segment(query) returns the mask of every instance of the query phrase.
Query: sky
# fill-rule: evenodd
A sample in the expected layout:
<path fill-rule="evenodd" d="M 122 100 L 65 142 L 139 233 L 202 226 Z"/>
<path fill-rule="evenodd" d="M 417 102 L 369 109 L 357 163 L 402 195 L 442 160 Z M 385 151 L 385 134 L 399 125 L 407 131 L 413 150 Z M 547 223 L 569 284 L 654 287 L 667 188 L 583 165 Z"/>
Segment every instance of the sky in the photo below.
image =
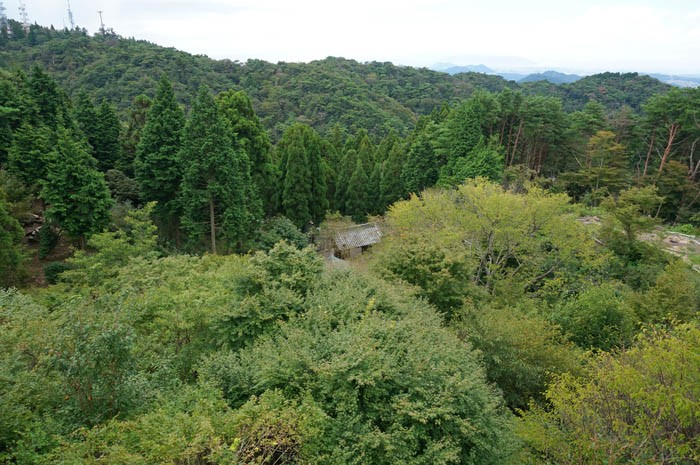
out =
<path fill-rule="evenodd" d="M 335 56 L 365 61 L 389 61 L 397 64 L 430 67 L 437 63 L 450 63 L 458 65 L 485 64 L 500 71 L 539 71 L 549 69 L 580 73 L 637 71 L 673 74 L 700 74 L 700 0 L 641 0 L 629 1 L 607 0 L 490 0 L 486 1 L 454 0 L 216 0 L 191 1 L 170 0 L 72 0 L 71 5 L 76 24 L 92 33 L 99 29 L 99 10 L 103 10 L 104 24 L 122 36 L 146 40 L 192 53 L 243 61 L 253 57 L 269 61 L 303 62 Z M 25 0 L 29 22 L 60 27 L 69 24 L 66 0 Z M 19 19 L 18 0 L 4 0 L 9 18 Z"/>

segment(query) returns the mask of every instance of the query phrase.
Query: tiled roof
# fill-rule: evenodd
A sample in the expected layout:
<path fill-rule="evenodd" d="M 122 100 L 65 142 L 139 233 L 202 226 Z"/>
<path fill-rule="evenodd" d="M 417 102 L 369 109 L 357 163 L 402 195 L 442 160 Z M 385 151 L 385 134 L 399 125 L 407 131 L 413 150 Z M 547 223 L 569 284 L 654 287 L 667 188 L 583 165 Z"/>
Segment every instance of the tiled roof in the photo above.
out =
<path fill-rule="evenodd" d="M 351 227 L 343 230 L 336 233 L 334 237 L 335 244 L 338 250 L 345 250 L 376 244 L 381 240 L 381 232 L 378 226 L 373 223 L 369 223 Z"/>

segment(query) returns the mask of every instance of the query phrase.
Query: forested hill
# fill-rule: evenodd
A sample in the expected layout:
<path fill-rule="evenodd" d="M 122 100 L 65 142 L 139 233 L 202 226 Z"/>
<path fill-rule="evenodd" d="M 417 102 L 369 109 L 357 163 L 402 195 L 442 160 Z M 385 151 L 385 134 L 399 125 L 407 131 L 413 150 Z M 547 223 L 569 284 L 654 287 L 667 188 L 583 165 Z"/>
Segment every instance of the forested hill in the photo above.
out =
<path fill-rule="evenodd" d="M 378 62 L 364 63 L 333 57 L 309 63 L 271 63 L 260 60 L 250 60 L 245 63 L 212 59 L 142 41 L 111 35 L 90 37 L 85 31 L 69 31 L 33 26 L 26 36 L 13 21 L 16 32 L 10 39 L 1 38 L 0 67 L 7 70 L 42 64 L 73 98 L 82 88 L 98 100 L 107 99 L 124 111 L 138 94 L 151 95 L 161 74 L 165 73 L 172 80 L 178 99 L 187 106 L 199 85 L 204 82 L 216 92 L 228 89 L 244 90 L 251 97 L 256 111 L 276 140 L 290 122 L 297 121 L 309 124 L 322 132 L 335 124 L 351 129 L 365 128 L 378 135 L 386 134 L 391 128 L 405 135 L 419 115 L 428 113 L 445 103 L 453 103 L 467 97 L 476 89 L 499 91 L 507 87 L 529 94 L 553 95 L 562 98 L 566 110 L 580 110 L 589 99 L 596 99 L 610 110 L 626 104 L 636 109 L 652 95 L 666 90 L 671 87 L 647 76 L 608 73 L 587 77 L 575 83 L 558 86 L 543 82 L 520 85 L 497 76 L 475 73 L 463 73 L 452 76 L 439 72 Z"/>

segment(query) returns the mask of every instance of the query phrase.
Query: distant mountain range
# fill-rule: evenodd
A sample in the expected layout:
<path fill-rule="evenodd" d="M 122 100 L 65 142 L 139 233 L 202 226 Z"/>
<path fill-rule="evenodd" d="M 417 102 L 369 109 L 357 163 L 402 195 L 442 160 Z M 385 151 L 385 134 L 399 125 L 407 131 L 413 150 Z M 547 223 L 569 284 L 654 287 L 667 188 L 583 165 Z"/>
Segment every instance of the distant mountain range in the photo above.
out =
<path fill-rule="evenodd" d="M 567 84 L 575 82 L 583 78 L 584 76 L 573 74 L 568 74 L 553 70 L 549 70 L 530 74 L 517 72 L 495 70 L 483 64 L 460 66 L 449 63 L 441 63 L 433 66 L 432 69 L 453 75 L 461 73 L 473 72 L 500 76 L 507 80 L 522 83 L 542 81 L 546 81 L 553 84 Z M 655 73 L 639 73 L 645 74 L 670 85 L 678 87 L 700 87 L 700 75 L 670 75 Z"/>

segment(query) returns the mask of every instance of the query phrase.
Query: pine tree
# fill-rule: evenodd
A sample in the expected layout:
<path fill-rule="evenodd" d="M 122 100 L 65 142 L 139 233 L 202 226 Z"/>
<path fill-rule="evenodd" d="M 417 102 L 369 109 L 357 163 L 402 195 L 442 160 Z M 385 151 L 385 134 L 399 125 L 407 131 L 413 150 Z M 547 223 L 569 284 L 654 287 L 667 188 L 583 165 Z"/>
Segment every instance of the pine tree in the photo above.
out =
<path fill-rule="evenodd" d="M 172 86 L 167 77 L 163 76 L 160 81 L 153 104 L 147 114 L 146 121 L 136 151 L 136 157 L 134 163 L 134 173 L 139 184 L 143 200 L 158 202 L 154 211 L 154 216 L 163 236 L 177 242 L 180 215 L 181 211 L 177 201 L 182 177 L 182 169 L 178 154 L 181 148 L 181 138 L 184 125 L 184 114 L 176 101 Z"/>
<path fill-rule="evenodd" d="M 192 108 L 192 111 L 183 131 L 183 145 L 180 154 L 184 169 L 183 174 L 181 200 L 183 207 L 182 222 L 191 244 L 202 243 L 208 230 L 210 249 L 215 255 L 218 251 L 240 248 L 251 232 L 257 227 L 258 213 L 251 209 L 250 200 L 245 195 L 251 191 L 250 181 L 246 179 L 243 160 L 245 156 L 241 149 L 235 148 L 227 132 L 227 125 L 220 116 L 213 98 L 207 86 L 201 86 Z M 216 246 L 223 241 L 223 247 Z"/>
<path fill-rule="evenodd" d="M 362 223 L 366 221 L 369 208 L 369 196 L 368 187 L 369 181 L 367 176 L 361 159 L 357 157 L 356 166 L 348 184 L 348 188 L 346 206 L 347 214 L 349 214 L 355 222 Z"/>
<path fill-rule="evenodd" d="M 57 133 L 57 142 L 55 148 L 49 155 L 49 161 L 46 177 L 42 184 L 41 198 L 47 203 L 46 216 L 52 223 L 57 225 L 72 237 L 80 240 L 80 244 L 84 247 L 86 237 L 101 230 L 110 223 L 110 210 L 113 204 L 103 174 L 96 169 L 96 160 L 90 156 L 87 145 L 76 137 L 71 130 L 59 127 Z"/>

